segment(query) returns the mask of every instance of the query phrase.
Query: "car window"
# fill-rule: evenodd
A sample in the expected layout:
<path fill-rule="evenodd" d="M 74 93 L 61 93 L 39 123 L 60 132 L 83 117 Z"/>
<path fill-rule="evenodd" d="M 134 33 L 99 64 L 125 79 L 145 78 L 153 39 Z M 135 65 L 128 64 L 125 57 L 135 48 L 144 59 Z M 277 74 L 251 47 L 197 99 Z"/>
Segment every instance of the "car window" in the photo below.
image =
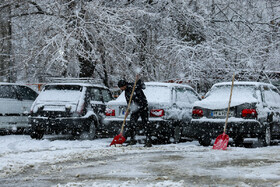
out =
<path fill-rule="evenodd" d="M 275 90 L 270 89 L 268 86 L 267 86 L 263 86 L 263 92 L 265 103 L 270 107 L 279 107 L 280 99 L 279 93 L 278 95 L 276 88 Z"/>
<path fill-rule="evenodd" d="M 3 98 L 16 99 L 16 94 L 14 90 L 13 86 L 9 85 L 1 85 L 0 88 L 0 98 Z"/>
<path fill-rule="evenodd" d="M 191 105 L 192 104 L 196 101 L 199 100 L 197 96 L 192 90 L 185 88 L 177 88 L 176 91 L 176 103 L 182 103 Z"/>
<path fill-rule="evenodd" d="M 106 102 L 110 102 L 108 101 L 112 100 L 112 96 L 109 90 L 102 89 L 101 91 L 102 93 L 103 101 Z"/>
<path fill-rule="evenodd" d="M 90 100 L 95 101 L 102 101 L 102 96 L 100 92 L 100 89 L 98 88 L 90 88 L 89 92 Z"/>
<path fill-rule="evenodd" d="M 200 99 L 196 93 L 192 90 L 188 90 L 188 95 L 191 102 L 192 103 L 194 103 L 196 101 L 200 100 Z"/>
<path fill-rule="evenodd" d="M 274 103 L 275 106 L 280 108 L 280 95 L 277 89 L 273 88 L 271 90 L 272 92 L 273 98 L 274 96 L 275 104 Z"/>
<path fill-rule="evenodd" d="M 16 90 L 18 97 L 19 98 L 23 100 L 35 100 L 38 94 L 33 90 L 27 87 L 23 86 L 16 86 Z"/>

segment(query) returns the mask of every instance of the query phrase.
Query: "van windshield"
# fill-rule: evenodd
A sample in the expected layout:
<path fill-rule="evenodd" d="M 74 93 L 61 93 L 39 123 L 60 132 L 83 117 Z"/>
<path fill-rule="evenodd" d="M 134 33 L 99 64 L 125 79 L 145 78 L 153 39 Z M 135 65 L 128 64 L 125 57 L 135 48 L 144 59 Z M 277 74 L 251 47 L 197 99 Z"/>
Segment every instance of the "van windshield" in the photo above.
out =
<path fill-rule="evenodd" d="M 78 91 L 82 91 L 82 86 L 76 85 L 46 85 L 45 88 L 45 90 L 71 90 L 75 91 L 74 90 Z"/>

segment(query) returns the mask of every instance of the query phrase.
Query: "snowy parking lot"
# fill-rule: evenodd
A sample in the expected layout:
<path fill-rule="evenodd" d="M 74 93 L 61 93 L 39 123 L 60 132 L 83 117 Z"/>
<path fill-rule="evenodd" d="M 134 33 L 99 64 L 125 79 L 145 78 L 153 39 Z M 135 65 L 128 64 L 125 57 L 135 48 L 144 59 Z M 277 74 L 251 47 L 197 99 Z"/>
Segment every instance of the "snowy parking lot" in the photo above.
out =
<path fill-rule="evenodd" d="M 0 142 L 1 146 L 0 155 L 0 182 L 1 186 L 56 186 L 60 187 L 81 186 L 280 186 L 280 147 L 277 143 L 272 146 L 266 147 L 228 147 L 227 151 L 215 150 L 210 147 L 201 147 L 197 141 L 188 141 L 178 144 L 154 145 L 150 148 L 145 148 L 140 142 L 134 146 L 122 147 L 108 147 L 113 138 L 96 139 L 92 141 L 84 140 L 72 140 L 62 136 L 45 136 L 43 140 L 33 140 L 27 135 L 8 135 L 6 136 L 0 136 Z"/>

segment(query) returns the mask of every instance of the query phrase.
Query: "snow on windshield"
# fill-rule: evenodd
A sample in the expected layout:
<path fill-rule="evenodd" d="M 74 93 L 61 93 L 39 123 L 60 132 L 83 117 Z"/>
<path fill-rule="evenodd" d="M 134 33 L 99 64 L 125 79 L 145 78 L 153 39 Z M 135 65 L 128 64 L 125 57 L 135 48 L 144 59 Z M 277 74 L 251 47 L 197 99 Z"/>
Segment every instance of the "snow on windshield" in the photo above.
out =
<path fill-rule="evenodd" d="M 230 95 L 231 85 L 220 85 L 212 87 L 208 94 L 207 94 L 205 99 L 200 102 L 201 106 L 212 109 L 219 109 L 226 108 L 228 104 Z M 258 99 L 257 96 L 255 87 L 251 85 L 234 85 L 232 95 L 231 106 L 236 106 L 245 103 L 256 103 Z"/>
<path fill-rule="evenodd" d="M 145 94 L 148 101 L 148 103 L 166 103 L 170 102 L 171 95 L 171 91 L 170 90 L 167 86 L 153 85 L 146 85 L 146 89 L 143 90 L 144 94 Z M 116 99 L 116 101 L 121 102 L 126 102 L 125 99 L 124 92 L 122 92 L 120 96 Z"/>

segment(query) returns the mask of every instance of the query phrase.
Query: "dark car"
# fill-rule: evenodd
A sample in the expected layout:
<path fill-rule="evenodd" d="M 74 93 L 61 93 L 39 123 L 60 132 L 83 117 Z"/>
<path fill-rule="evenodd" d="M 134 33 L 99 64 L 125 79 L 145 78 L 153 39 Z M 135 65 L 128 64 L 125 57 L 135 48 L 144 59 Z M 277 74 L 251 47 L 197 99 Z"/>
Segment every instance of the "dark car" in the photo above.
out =
<path fill-rule="evenodd" d="M 192 107 L 194 102 L 201 99 L 191 86 L 186 85 L 171 83 L 148 82 L 144 84 L 147 87 L 143 90 L 147 98 L 150 113 L 149 118 L 149 123 L 153 126 L 153 130 L 152 135 L 158 138 L 162 142 L 168 142 L 172 141 L 177 142 L 186 134 L 186 129 L 191 119 L 191 113 Z M 103 128 L 108 130 L 108 133 L 118 134 L 120 130 L 124 117 L 127 105 L 124 94 L 124 91 L 116 100 L 108 102 L 106 112 L 106 117 L 103 124 L 107 126 Z M 138 134 L 141 134 L 141 127 Z M 128 122 L 130 117 L 129 115 L 127 120 Z"/>
<path fill-rule="evenodd" d="M 0 132 L 5 134 L 8 133 L 19 133 L 28 132 L 28 117 L 31 105 L 39 94 L 31 88 L 27 86 L 22 84 L 12 83 L 0 83 Z"/>
<path fill-rule="evenodd" d="M 255 82 L 235 82 L 234 84 L 228 122 L 226 132 L 233 140 L 237 146 L 243 144 L 244 138 L 257 138 L 265 146 L 270 145 L 271 139 L 280 139 L 280 97 L 279 92 L 276 87 L 270 84 Z M 206 146 L 210 145 L 212 139 L 216 139 L 218 135 L 223 133 L 227 111 L 231 86 L 231 82 L 222 83 L 214 84 L 203 100 L 195 103 L 192 112 L 192 117 L 193 117 L 189 131 L 189 136 L 199 140 L 199 144 Z"/>
<path fill-rule="evenodd" d="M 105 106 L 108 101 L 112 100 L 112 96 L 108 88 L 100 85 L 95 85 L 87 83 L 53 83 L 45 85 L 45 86 L 33 104 L 31 110 L 31 115 L 29 118 L 29 122 L 31 126 L 32 133 L 31 134 L 31 138 L 41 139 L 44 134 L 53 132 L 60 133 L 70 133 L 74 136 L 83 136 L 88 139 L 92 139 L 96 137 L 96 132 L 99 132 L 106 106 Z"/>

